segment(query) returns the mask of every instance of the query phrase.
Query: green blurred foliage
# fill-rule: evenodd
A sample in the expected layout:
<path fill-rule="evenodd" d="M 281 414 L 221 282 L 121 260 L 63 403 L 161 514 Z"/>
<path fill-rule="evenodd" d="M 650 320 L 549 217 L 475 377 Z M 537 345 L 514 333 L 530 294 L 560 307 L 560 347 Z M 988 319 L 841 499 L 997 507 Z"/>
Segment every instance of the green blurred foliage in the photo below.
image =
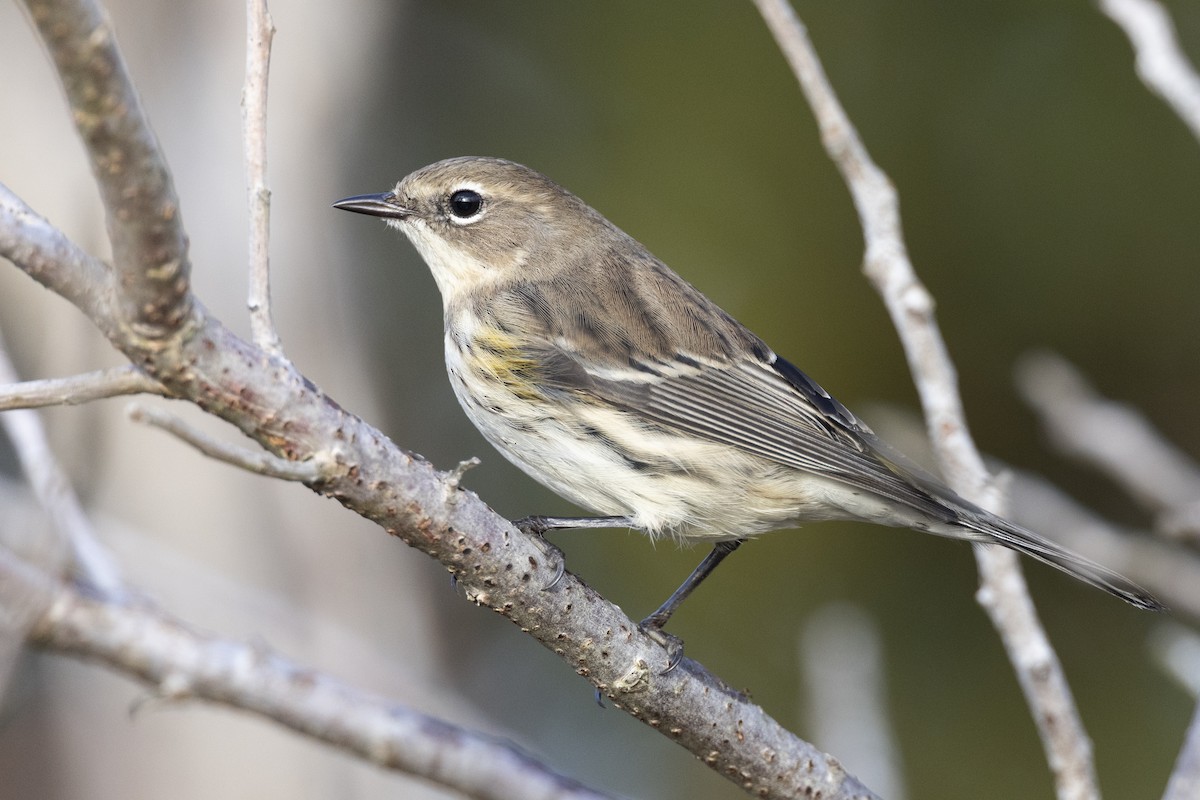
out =
<path fill-rule="evenodd" d="M 1087 503 L 1120 521 L 1145 524 L 1137 510 L 1102 479 L 1050 452 L 1013 389 L 1011 366 L 1028 348 L 1049 347 L 1076 362 L 1106 394 L 1136 405 L 1182 448 L 1200 454 L 1198 315 L 1200 300 L 1200 142 L 1134 76 L 1129 42 L 1092 4 L 1080 2 L 846 2 L 798 3 L 828 73 L 870 151 L 900 189 L 906 237 L 917 270 L 936 297 L 975 436 L 986 452 L 1047 475 Z M 415 167 L 455 154 L 497 155 L 530 164 L 589 201 L 855 409 L 876 400 L 916 408 L 907 367 L 886 313 L 860 274 L 861 234 L 847 190 L 821 149 L 813 120 L 781 55 L 749 2 L 472 2 L 395 4 L 387 57 L 363 91 L 375 98 L 369 118 L 348 122 L 339 139 L 351 192 L 381 191 Z M 1050 797 L 1053 791 L 1039 743 L 999 642 L 972 597 L 976 579 L 967 547 L 912 533 L 838 523 L 774 534 L 744 548 L 686 605 L 672 626 L 692 655 L 753 696 L 786 725 L 806 736 L 796 649 L 805 615 L 832 599 L 854 602 L 876 617 L 883 633 L 892 711 L 912 798 Z M 447 627 L 462 658 L 462 688 L 563 769 L 602 787 L 646 798 L 739 797 L 740 792 L 622 713 L 595 709 L 589 687 L 509 626 L 462 603 L 446 603 Z M 461 416 L 442 374 L 440 306 L 432 281 L 407 243 L 381 226 L 364 226 L 345 268 L 361 295 L 362 315 L 390 392 L 387 432 L 444 468 L 477 453 L 485 462 L 466 482 L 504 514 L 570 512 L 571 508 L 502 461 Z M 1144 641 L 1155 620 L 1034 564 L 1026 572 L 1093 735 L 1102 784 L 1110 797 L 1158 796 L 1179 745 L 1192 702 L 1152 665 Z M 571 568 L 638 619 L 657 605 L 702 555 L 622 532 L 558 533 Z M 1200 61 L 1200 6 L 1176 1 L 1171 9 L 1193 57 Z"/>

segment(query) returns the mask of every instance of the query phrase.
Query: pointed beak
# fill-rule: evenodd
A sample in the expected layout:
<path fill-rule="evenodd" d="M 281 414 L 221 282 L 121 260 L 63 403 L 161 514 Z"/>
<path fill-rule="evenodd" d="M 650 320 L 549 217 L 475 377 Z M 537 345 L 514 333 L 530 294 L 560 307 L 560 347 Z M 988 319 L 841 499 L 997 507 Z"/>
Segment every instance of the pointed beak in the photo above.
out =
<path fill-rule="evenodd" d="M 392 192 L 377 194 L 366 194 L 349 197 L 335 202 L 332 207 L 344 210 L 389 219 L 403 219 L 415 215 L 414 211 L 400 205 L 397 196 Z"/>

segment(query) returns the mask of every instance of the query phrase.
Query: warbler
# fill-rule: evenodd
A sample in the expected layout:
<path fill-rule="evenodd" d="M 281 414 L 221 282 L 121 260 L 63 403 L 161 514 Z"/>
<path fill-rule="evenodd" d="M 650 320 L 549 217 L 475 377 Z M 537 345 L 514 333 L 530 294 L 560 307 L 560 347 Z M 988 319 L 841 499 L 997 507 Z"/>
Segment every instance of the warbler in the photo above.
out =
<path fill-rule="evenodd" d="M 553 528 L 630 526 L 651 535 L 715 542 L 713 550 L 671 598 L 641 624 L 678 659 L 682 644 L 661 629 L 679 604 L 720 561 L 750 536 L 815 520 L 860 520 L 1012 548 L 1143 608 L 1162 608 L 1156 599 L 1130 580 L 965 500 L 884 444 L 847 408 L 633 239 L 573 194 L 532 169 L 503 159 L 460 156 L 413 171 L 388 192 L 345 198 L 334 207 L 382 218 L 407 236 L 430 268 L 443 300 L 446 363 L 453 390 L 466 414 L 492 445 L 533 478 L 599 517 L 531 517 L 518 524 L 541 533 Z"/>

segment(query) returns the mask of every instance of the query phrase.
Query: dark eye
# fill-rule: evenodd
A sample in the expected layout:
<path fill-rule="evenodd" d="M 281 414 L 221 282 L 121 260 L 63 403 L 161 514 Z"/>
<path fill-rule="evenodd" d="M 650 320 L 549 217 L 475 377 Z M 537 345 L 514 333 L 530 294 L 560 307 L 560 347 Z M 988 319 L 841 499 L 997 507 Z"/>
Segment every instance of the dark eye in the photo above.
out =
<path fill-rule="evenodd" d="M 479 213 L 483 202 L 482 196 L 476 190 L 462 189 L 452 193 L 449 204 L 451 212 L 456 218 L 466 219 L 474 216 Z"/>

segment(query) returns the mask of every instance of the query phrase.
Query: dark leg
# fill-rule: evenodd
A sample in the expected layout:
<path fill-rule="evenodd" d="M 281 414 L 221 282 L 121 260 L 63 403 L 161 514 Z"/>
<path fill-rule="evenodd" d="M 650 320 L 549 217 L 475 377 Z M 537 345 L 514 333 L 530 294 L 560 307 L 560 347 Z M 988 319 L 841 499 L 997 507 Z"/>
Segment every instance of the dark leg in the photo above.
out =
<path fill-rule="evenodd" d="M 622 516 L 604 517 L 565 517 L 531 516 L 513 522 L 514 526 L 526 533 L 534 535 L 541 543 L 541 548 L 547 557 L 557 559 L 555 574 L 542 591 L 547 591 L 553 588 L 561 579 L 565 571 L 565 559 L 561 550 L 543 537 L 550 530 L 570 528 L 592 528 L 633 527 L 631 518 Z"/>
<path fill-rule="evenodd" d="M 676 610 L 682 603 L 717 566 L 726 557 L 740 546 L 746 540 L 740 539 L 717 542 L 711 551 L 671 596 L 654 612 L 640 623 L 639 627 L 668 651 L 668 665 L 663 674 L 672 670 L 677 666 L 683 655 L 683 642 L 662 629 Z"/>

